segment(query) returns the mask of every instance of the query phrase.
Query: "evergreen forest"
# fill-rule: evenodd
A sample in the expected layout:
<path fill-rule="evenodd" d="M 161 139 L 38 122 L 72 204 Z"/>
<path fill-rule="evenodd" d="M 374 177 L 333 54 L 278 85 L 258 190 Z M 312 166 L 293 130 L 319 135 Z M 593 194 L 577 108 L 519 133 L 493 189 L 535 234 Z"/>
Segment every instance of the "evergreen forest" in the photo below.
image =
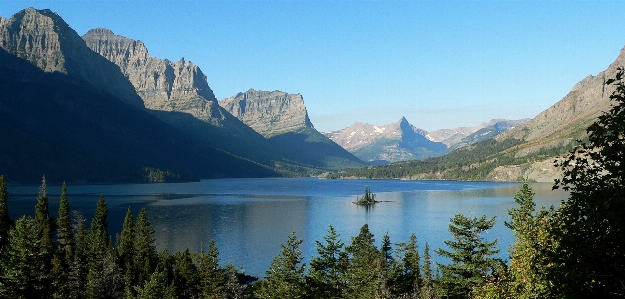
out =
<path fill-rule="evenodd" d="M 555 164 L 563 170 L 563 177 L 554 183 L 554 188 L 567 190 L 570 195 L 558 208 L 535 207 L 533 190 L 525 179 L 514 197 L 517 205 L 508 211 L 511 220 L 505 223 L 516 239 L 509 249 L 509 262 L 495 258 L 497 241 L 488 241 L 481 236 L 495 224 L 495 219 L 457 214 L 450 221 L 449 230 L 453 238 L 444 242 L 445 248 L 430 249 L 427 241 L 421 251 L 414 233 L 407 242 L 393 242 L 386 234 L 378 244 L 366 223 L 347 245 L 331 225 L 322 240 L 316 241 L 317 252 L 306 265 L 300 247 L 303 241 L 292 231 L 262 279 L 246 276 L 230 264 L 222 265 L 216 243 L 212 242 L 199 253 L 156 251 L 154 233 L 144 209 L 135 217 L 129 208 L 120 234 L 113 239 L 108 232 L 107 205 L 104 196 L 100 197 L 88 228 L 84 217 L 77 213 L 71 215 L 65 185 L 62 189 L 57 220 L 49 215 L 45 176 L 37 199 L 34 217 L 24 216 L 14 220 L 8 214 L 9 193 L 4 178 L 0 175 L 0 298 L 355 298 L 620 298 L 625 296 L 625 166 L 625 70 L 620 69 L 615 78 L 607 80 L 617 88 L 610 98 L 617 103 L 586 130 L 589 136 Z M 448 263 L 433 263 L 433 254 L 443 257 Z"/>

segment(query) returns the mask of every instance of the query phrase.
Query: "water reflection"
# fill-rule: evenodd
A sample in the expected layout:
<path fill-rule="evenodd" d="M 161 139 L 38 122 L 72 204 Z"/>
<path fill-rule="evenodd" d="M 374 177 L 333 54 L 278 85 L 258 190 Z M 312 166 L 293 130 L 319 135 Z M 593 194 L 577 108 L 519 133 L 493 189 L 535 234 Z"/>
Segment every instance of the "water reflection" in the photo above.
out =
<path fill-rule="evenodd" d="M 360 229 L 367 222 L 378 246 L 385 232 L 389 234 L 393 243 L 407 241 L 412 233 L 416 233 L 421 251 L 427 241 L 432 250 L 445 246 L 443 241 L 452 238 L 448 231 L 449 220 L 456 214 L 497 216 L 496 226 L 484 236 L 490 239 L 499 239 L 500 256 L 507 259 L 507 247 L 512 241 L 512 235 L 503 223 L 508 219 L 507 210 L 515 206 L 512 197 L 521 184 L 507 183 L 427 181 L 334 181 L 308 179 L 247 179 L 215 180 L 184 184 L 86 186 L 68 186 L 71 209 L 82 211 L 90 220 L 100 194 L 105 194 L 109 209 L 109 230 L 112 235 L 120 231 L 126 209 L 130 206 L 135 216 L 142 207 L 147 209 L 149 219 L 154 227 L 157 249 L 167 248 L 171 252 L 181 251 L 187 248 L 197 252 L 214 238 L 220 251 L 222 261 L 244 266 L 249 274 L 263 276 L 273 257 L 280 252 L 280 244 L 285 243 L 292 230 L 303 240 L 302 253 L 307 259 L 316 254 L 316 240 L 322 240 L 331 223 L 347 245 Z M 13 188 L 9 186 L 10 197 L 9 208 L 14 219 L 23 214 L 34 214 L 37 186 Z M 551 191 L 551 184 L 533 184 L 538 205 L 557 205 L 567 194 L 561 191 Z M 368 207 L 352 204 L 367 186 L 377 195 L 376 199 L 383 202 Z M 51 210 L 56 217 L 60 187 L 54 185 L 48 189 Z"/>

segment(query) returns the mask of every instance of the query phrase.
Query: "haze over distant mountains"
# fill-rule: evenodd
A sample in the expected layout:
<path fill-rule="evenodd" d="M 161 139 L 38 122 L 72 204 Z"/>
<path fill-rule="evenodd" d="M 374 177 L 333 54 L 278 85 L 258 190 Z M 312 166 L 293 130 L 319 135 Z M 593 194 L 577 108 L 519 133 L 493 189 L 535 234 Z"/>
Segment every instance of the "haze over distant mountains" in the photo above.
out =
<path fill-rule="evenodd" d="M 567 154 L 578 141 L 585 139 L 587 129 L 601 113 L 609 110 L 611 106 L 610 96 L 614 90 L 613 85 L 606 85 L 607 80 L 616 76 L 617 68 L 625 66 L 625 48 L 623 48 L 614 62 L 608 66 L 606 70 L 594 76 L 588 76 L 573 86 L 570 92 L 561 100 L 529 121 L 504 132 L 490 139 L 459 148 L 444 156 L 417 162 L 408 162 L 344 171 L 331 175 L 331 177 L 403 178 L 420 179 L 449 179 L 503 181 L 515 181 L 522 177 L 541 182 L 551 182 L 561 176 L 561 170 L 554 167 L 554 160 Z"/>
<path fill-rule="evenodd" d="M 358 122 L 347 128 L 327 133 L 325 135 L 364 161 L 379 163 L 422 159 L 443 155 L 457 148 L 491 138 L 509 129 L 524 123 L 528 120 L 495 120 L 472 127 L 464 127 L 453 129 L 446 129 L 429 132 L 414 126 L 403 117 L 398 122 L 382 126 L 375 126 Z"/>

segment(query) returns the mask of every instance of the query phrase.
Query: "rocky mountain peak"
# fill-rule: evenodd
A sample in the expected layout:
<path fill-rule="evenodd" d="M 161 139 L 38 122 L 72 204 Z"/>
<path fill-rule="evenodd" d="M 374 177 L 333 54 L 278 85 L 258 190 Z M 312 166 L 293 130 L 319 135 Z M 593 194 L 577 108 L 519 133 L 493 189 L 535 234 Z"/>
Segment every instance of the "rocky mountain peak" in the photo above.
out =
<path fill-rule="evenodd" d="M 98 55 L 86 47 L 85 43 L 71 27 L 59 16 L 48 9 L 40 10 L 32 8 L 27 8 L 15 14 L 8 20 L 4 19 L 0 23 L 0 47 L 10 54 L 28 61 L 38 68 L 46 72 L 58 72 L 69 76 L 76 80 L 82 81 L 104 92 L 113 94 L 128 104 L 135 106 L 142 107 L 142 101 L 137 96 L 132 86 L 120 72 L 118 67 Z"/>
<path fill-rule="evenodd" d="M 190 114 L 197 118 L 217 126 L 221 126 L 225 116 L 219 108 L 213 92 L 208 84 L 206 75 L 193 63 L 182 58 L 176 62 L 151 56 L 143 42 L 114 34 L 111 30 L 104 28 L 96 28 L 89 31 L 82 37 L 89 48 L 117 65 L 132 84 L 148 109 L 165 111 L 182 112 Z"/>
<path fill-rule="evenodd" d="M 265 137 L 269 137 L 303 128 L 314 128 L 308 116 L 302 95 L 300 94 L 291 94 L 280 91 L 259 91 L 250 89 L 243 93 L 237 93 L 235 96 L 219 101 L 219 105 L 238 118 L 253 129 Z"/>

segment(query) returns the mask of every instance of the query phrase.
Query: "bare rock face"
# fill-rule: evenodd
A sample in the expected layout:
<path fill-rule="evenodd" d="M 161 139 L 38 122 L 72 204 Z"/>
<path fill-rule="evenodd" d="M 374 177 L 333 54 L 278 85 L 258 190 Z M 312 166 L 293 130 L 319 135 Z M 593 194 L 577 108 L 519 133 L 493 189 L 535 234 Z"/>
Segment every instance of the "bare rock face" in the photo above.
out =
<path fill-rule="evenodd" d="M 58 72 L 91 85 L 95 88 L 105 92 L 113 94 L 128 104 L 138 107 L 143 107 L 143 103 L 136 94 L 133 87 L 121 73 L 116 65 L 103 58 L 89 49 L 78 35 L 60 16 L 49 10 L 37 10 L 33 8 L 27 8 L 14 15 L 9 19 L 0 19 L 0 47 L 10 54 L 26 60 L 45 72 Z"/>
<path fill-rule="evenodd" d="M 270 137 L 303 128 L 313 128 L 307 113 L 303 98 L 301 94 L 290 94 L 279 91 L 267 92 L 269 91 L 258 91 L 251 89 L 244 93 L 239 93 L 232 97 L 219 101 L 219 105 L 249 126 L 257 132 L 266 137 Z"/>
<path fill-rule="evenodd" d="M 213 92 L 207 82 L 207 78 L 198 66 L 181 58 L 178 62 L 173 62 L 166 59 L 161 59 L 151 56 L 143 42 L 116 35 L 110 29 L 98 28 L 87 32 L 83 37 L 88 47 L 110 61 L 116 64 L 132 84 L 148 109 L 164 111 L 184 112 L 192 115 L 196 118 L 217 126 L 223 125 L 223 121 L 226 117 L 220 110 Z"/>

